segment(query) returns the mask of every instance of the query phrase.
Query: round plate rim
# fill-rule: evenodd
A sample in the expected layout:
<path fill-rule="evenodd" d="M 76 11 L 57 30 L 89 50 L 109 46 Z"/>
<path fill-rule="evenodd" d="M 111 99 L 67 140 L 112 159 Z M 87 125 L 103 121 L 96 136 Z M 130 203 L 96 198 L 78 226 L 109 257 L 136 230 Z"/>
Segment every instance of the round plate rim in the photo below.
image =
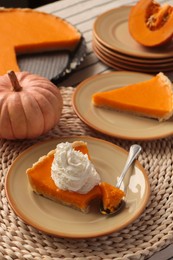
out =
<path fill-rule="evenodd" d="M 80 119 L 87 125 L 93 129 L 98 131 L 99 132 L 107 135 L 110 136 L 127 140 L 137 140 L 142 141 L 155 140 L 171 136 L 173 134 L 173 130 L 165 133 L 157 134 L 159 135 L 153 134 L 145 136 L 142 135 L 138 136 L 131 136 L 127 134 L 115 133 L 111 132 L 108 130 L 104 130 L 99 127 L 97 127 L 97 125 L 90 122 L 90 120 L 82 115 L 76 103 L 76 97 L 80 91 L 84 88 L 87 83 L 100 77 L 102 77 L 110 75 L 122 74 L 122 77 L 124 74 L 135 75 L 141 75 L 145 76 L 153 77 L 153 75 L 148 73 L 139 72 L 135 72 L 131 71 L 121 70 L 122 71 L 117 71 L 104 73 L 96 75 L 94 75 L 86 79 L 79 84 L 76 88 L 73 94 L 72 99 L 72 105 L 75 112 Z M 163 122 L 161 123 L 163 124 L 167 122 L 167 121 Z"/>
<path fill-rule="evenodd" d="M 144 52 L 136 53 L 137 52 L 132 53 L 130 50 L 120 47 L 114 46 L 108 42 L 105 42 L 97 33 L 96 27 L 99 20 L 104 18 L 105 17 L 106 17 L 113 12 L 120 12 L 122 9 L 122 11 L 127 10 L 127 12 L 130 12 L 130 9 L 133 7 L 131 6 L 126 5 L 114 8 L 113 8 L 99 15 L 94 22 L 93 27 L 93 34 L 99 41 L 101 43 L 105 46 L 113 51 L 115 51 L 125 55 L 128 55 L 134 57 L 143 58 L 148 59 L 146 58 L 153 59 L 161 59 L 162 61 L 162 58 L 170 57 L 171 54 L 173 57 L 173 51 L 171 52 L 172 51 L 165 53 L 161 52 L 156 54 L 151 52 L 152 53 L 146 53 L 148 52 L 142 53 Z M 128 21 L 128 16 L 127 18 L 127 23 Z"/>
<path fill-rule="evenodd" d="M 41 227 L 38 223 L 36 224 L 31 221 L 33 220 L 28 219 L 23 212 L 21 212 L 19 208 L 15 205 L 13 196 L 10 194 L 9 187 L 9 183 L 11 176 L 13 173 L 13 167 L 17 164 L 18 164 L 22 157 L 26 156 L 29 151 L 30 153 L 33 149 L 43 145 L 47 143 L 52 143 L 57 142 L 63 140 L 68 140 L 81 139 L 99 142 L 103 142 L 103 143 L 113 147 L 117 150 L 121 152 L 123 153 L 121 154 L 127 155 L 128 153 L 125 149 L 113 143 L 99 138 L 88 136 L 62 136 L 56 138 L 45 140 L 30 146 L 30 147 L 26 149 L 20 154 L 19 154 L 13 162 L 7 173 L 5 177 L 5 191 L 7 198 L 8 202 L 13 210 L 17 216 L 27 224 L 46 234 L 50 235 L 54 235 L 55 237 L 72 238 L 78 239 L 89 238 L 93 238 L 108 235 L 111 233 L 119 231 L 127 226 L 136 220 L 142 213 L 146 207 L 150 196 L 150 185 L 148 176 L 145 170 L 139 162 L 138 160 L 135 161 L 135 165 L 142 173 L 144 177 L 146 190 L 145 196 L 142 207 L 135 214 L 131 219 L 126 222 L 127 223 L 122 224 L 118 227 L 115 226 L 113 229 L 103 232 L 98 232 L 98 231 L 89 235 L 71 235 L 70 233 L 66 233 L 54 231 L 53 230 L 51 231 L 45 228 Z"/>

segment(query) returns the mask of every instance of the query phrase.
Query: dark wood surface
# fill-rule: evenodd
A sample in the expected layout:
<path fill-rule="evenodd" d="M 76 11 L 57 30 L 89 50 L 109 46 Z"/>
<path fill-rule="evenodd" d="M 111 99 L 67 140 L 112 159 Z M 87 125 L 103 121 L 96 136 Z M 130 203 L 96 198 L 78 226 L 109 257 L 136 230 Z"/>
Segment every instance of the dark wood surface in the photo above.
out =
<path fill-rule="evenodd" d="M 54 2 L 56 1 L 54 0 L 21 0 L 23 1 L 19 0 L 1 0 L 0 2 L 0 6 L 3 7 L 9 8 L 12 7 L 16 7 L 14 8 L 18 7 L 25 8 L 29 7 L 30 8 L 34 8 L 44 5 Z"/>

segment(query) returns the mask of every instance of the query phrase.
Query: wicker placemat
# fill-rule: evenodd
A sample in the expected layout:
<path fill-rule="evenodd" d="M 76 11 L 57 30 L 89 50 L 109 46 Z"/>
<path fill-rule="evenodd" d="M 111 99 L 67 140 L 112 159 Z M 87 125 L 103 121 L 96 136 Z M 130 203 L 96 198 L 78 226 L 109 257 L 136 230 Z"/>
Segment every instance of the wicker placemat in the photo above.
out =
<path fill-rule="evenodd" d="M 107 140 L 128 149 L 131 143 L 130 141 L 120 140 L 100 134 L 86 126 L 74 113 L 71 104 L 71 96 L 74 90 L 70 87 L 66 88 L 62 87 L 61 91 L 64 101 L 64 107 L 60 123 L 52 131 L 36 140 L 12 141 L 1 140 L 0 155 L 0 172 L 1 176 L 0 181 L 1 196 L 0 201 L 0 259 L 28 259 L 47 259 L 45 260 L 63 259 L 67 260 L 74 259 L 80 260 L 89 259 L 95 260 L 100 259 L 138 259 L 142 260 L 147 258 L 173 241 L 173 154 L 173 139 L 171 138 L 156 141 L 144 142 L 138 142 L 142 145 L 143 150 L 139 157 L 139 161 L 148 172 L 151 185 L 151 197 L 145 212 L 134 222 L 119 232 L 98 238 L 77 240 L 60 238 L 47 235 L 27 225 L 16 216 L 8 204 L 4 189 L 4 179 L 8 169 L 18 154 L 31 145 L 39 140 L 47 139 L 51 137 L 79 135 L 89 135 Z"/>

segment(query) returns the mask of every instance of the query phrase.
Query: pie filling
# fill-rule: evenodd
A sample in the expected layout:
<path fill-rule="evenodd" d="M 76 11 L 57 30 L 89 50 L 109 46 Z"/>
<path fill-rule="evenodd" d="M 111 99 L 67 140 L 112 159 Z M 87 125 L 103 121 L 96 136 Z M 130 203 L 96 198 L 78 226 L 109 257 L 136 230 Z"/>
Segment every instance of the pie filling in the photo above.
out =
<path fill-rule="evenodd" d="M 6 74 L 10 70 L 17 71 L 21 71 L 17 63 L 16 54 L 23 54 L 48 51 L 55 50 L 65 50 L 74 51 L 78 45 L 81 39 L 81 35 L 72 25 L 68 23 L 64 20 L 56 16 L 49 14 L 30 9 L 10 8 L 4 8 L 0 10 L 0 36 L 1 34 L 0 49 L 1 49 L 0 56 L 1 63 L 0 64 L 0 75 Z"/>
<path fill-rule="evenodd" d="M 57 186 L 52 178 L 52 166 L 55 159 L 56 150 L 52 150 L 46 155 L 40 158 L 31 168 L 27 169 L 28 180 L 33 191 L 40 195 L 60 203 L 82 211 L 82 212 L 87 213 L 92 201 L 95 200 L 102 201 L 105 210 L 113 211 L 117 207 L 121 201 L 121 199 L 125 196 L 124 192 L 109 184 L 101 181 L 98 176 L 96 177 L 95 171 L 93 174 L 94 181 L 90 178 L 88 178 L 89 182 L 88 184 L 86 182 L 83 186 L 83 191 L 78 192 L 76 191 L 61 189 Z M 89 155 L 87 144 L 81 141 L 77 141 L 71 144 L 71 145 L 76 152 L 81 153 L 85 156 Z M 80 193 L 85 191 L 88 186 L 89 185 L 95 181 L 96 184 L 88 191 L 84 193 Z M 62 152 L 62 160 L 64 160 L 64 155 Z M 72 185 L 73 181 L 70 180 L 70 185 Z M 73 176 L 73 178 L 77 180 L 77 177 Z M 65 182 L 69 183 L 64 177 Z M 73 166 L 75 160 L 73 157 Z M 76 183 L 74 181 L 74 188 L 75 187 Z M 87 168 L 87 173 L 90 174 Z M 87 161 L 90 161 L 89 157 Z"/>
<path fill-rule="evenodd" d="M 114 109 L 118 111 L 129 112 L 138 115 L 148 117 L 155 118 L 161 121 L 169 119 L 173 113 L 173 93 L 172 84 L 168 78 L 161 72 L 151 79 L 146 81 L 133 84 L 105 92 L 100 92 L 93 94 L 92 99 L 92 103 L 96 106 L 105 108 Z"/>

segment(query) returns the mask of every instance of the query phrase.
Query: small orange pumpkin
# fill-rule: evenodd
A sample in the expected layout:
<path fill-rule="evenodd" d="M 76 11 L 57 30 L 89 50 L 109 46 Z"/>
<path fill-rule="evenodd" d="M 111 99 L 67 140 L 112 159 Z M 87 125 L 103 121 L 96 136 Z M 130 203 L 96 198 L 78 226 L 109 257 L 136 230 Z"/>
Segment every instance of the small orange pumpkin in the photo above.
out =
<path fill-rule="evenodd" d="M 47 79 L 43 77 L 36 75 L 30 74 L 27 72 L 17 72 L 16 74 L 12 71 L 8 72 L 10 73 L 0 76 L 0 138 L 9 139 L 28 139 L 37 137 L 47 132 L 55 126 L 59 121 L 62 109 L 62 97 L 58 88 L 51 82 Z"/>
<path fill-rule="evenodd" d="M 167 4 L 165 4 L 162 6 L 153 0 L 141 0 L 131 9 L 128 21 L 129 29 L 129 31 L 131 35 L 136 41 L 142 45 L 149 47 L 159 46 L 162 45 L 166 43 L 172 38 L 173 34 L 173 7 Z"/>

